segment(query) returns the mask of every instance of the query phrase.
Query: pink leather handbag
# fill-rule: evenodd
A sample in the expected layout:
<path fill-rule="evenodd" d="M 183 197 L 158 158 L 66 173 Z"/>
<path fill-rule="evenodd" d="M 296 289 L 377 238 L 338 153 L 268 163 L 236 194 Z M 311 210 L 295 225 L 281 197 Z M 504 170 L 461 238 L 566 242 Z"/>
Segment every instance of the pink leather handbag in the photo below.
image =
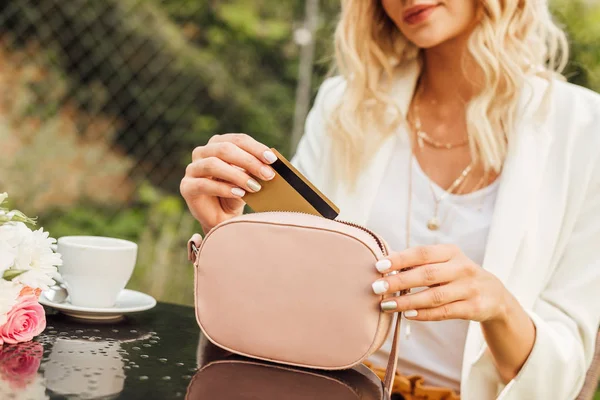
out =
<path fill-rule="evenodd" d="M 205 336 L 214 344 L 226 350 L 243 356 L 295 366 L 326 370 L 348 369 L 363 362 L 383 344 L 391 329 L 394 315 L 380 311 L 381 296 L 373 295 L 371 284 L 383 275 L 376 270 L 374 263 L 388 254 L 388 248 L 384 240 L 369 230 L 357 225 L 306 214 L 287 212 L 266 212 L 239 216 L 219 224 L 208 233 L 200 244 L 199 234 L 190 240 L 188 250 L 195 267 L 195 305 L 197 321 Z M 399 313 L 394 328 L 393 344 L 384 382 L 388 390 L 392 388 L 397 362 L 397 346 L 400 318 Z"/>

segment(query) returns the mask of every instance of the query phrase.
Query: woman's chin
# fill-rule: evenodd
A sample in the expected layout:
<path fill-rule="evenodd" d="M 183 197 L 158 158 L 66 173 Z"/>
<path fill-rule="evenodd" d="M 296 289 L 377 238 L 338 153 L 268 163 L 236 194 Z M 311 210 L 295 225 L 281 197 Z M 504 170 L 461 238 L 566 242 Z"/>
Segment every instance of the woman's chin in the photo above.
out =
<path fill-rule="evenodd" d="M 455 41 L 459 35 L 440 35 L 439 32 L 431 31 L 423 31 L 410 35 L 405 35 L 409 41 L 419 48 L 422 49 L 430 49 L 438 47 L 451 42 Z"/>
<path fill-rule="evenodd" d="M 426 35 L 421 35 L 418 37 L 413 37 L 409 40 L 416 46 L 421 49 L 429 49 L 434 48 L 442 44 L 446 41 L 442 38 Z"/>

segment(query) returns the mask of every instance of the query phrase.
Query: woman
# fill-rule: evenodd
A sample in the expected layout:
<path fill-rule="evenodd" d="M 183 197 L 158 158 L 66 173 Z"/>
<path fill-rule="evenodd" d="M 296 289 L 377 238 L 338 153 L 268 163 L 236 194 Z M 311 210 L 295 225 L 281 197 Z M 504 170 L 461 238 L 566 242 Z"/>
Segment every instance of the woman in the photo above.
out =
<path fill-rule="evenodd" d="M 381 305 L 386 312 L 403 311 L 413 331 L 402 343 L 398 369 L 403 373 L 423 375 L 426 384 L 454 389 L 464 399 L 571 399 L 577 395 L 592 357 L 600 318 L 600 306 L 595 291 L 600 288 L 600 194 L 600 98 L 596 94 L 564 82 L 560 73 L 566 62 L 567 48 L 564 33 L 553 24 L 545 0 L 345 0 L 336 34 L 336 56 L 339 75 L 324 82 L 306 122 L 306 131 L 292 162 L 341 209 L 341 218 L 363 224 L 382 235 L 396 252 L 375 266 L 381 273 L 413 267 L 410 271 L 389 275 L 373 284 L 373 292 L 388 296 Z M 206 230 L 242 212 L 244 192 L 261 190 L 256 178 L 271 180 L 274 154 L 247 135 L 229 134 L 213 137 L 206 146 L 197 147 L 180 188 L 191 211 Z M 372 360 L 381 365 L 389 349 L 388 343 Z M 395 299 L 390 293 L 411 288 L 411 294 Z"/>

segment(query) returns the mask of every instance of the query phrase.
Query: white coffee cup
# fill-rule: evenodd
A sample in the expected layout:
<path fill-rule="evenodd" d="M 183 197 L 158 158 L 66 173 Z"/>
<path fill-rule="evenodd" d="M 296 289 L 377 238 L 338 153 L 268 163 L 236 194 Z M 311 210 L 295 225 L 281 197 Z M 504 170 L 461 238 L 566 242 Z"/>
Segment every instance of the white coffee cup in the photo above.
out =
<path fill-rule="evenodd" d="M 137 256 L 137 245 L 131 241 L 113 238 L 94 236 L 66 236 L 58 239 L 58 252 L 62 255 L 63 265 L 58 268 L 67 287 L 71 304 L 75 306 L 98 308 L 109 308 L 114 306 L 117 298 L 128 282 L 133 272 Z"/>

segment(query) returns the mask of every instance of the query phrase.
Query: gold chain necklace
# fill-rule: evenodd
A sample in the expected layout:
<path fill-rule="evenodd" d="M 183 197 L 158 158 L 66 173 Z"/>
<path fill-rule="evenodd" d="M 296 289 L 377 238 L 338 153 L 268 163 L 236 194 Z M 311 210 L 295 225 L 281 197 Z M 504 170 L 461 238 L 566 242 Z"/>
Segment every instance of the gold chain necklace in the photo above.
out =
<path fill-rule="evenodd" d="M 468 175 L 472 172 L 474 164 L 471 163 L 466 166 L 450 186 L 439 198 L 436 196 L 432 181 L 426 173 L 430 188 L 435 204 L 434 213 L 433 217 L 428 220 L 427 224 L 427 228 L 432 231 L 438 231 L 441 225 L 440 220 L 438 216 L 439 212 L 439 205 L 448 195 L 453 193 L 456 188 L 464 182 Z M 420 97 L 421 85 L 414 101 L 413 111 L 415 123 L 414 129 L 418 140 L 420 141 L 421 136 L 419 136 L 419 132 L 422 132 L 420 128 L 421 126 L 418 103 L 418 97 Z M 449 149 L 456 147 L 456 145 L 450 144 L 445 144 L 445 148 Z M 421 142 L 419 142 L 419 148 L 422 148 Z"/>
<path fill-rule="evenodd" d="M 454 143 L 444 143 L 436 140 L 430 137 L 427 133 L 422 130 L 422 124 L 420 118 L 419 100 L 421 96 L 422 90 L 422 85 L 419 85 L 415 99 L 413 109 L 414 107 L 414 126 L 416 133 L 418 143 L 421 150 L 423 148 L 425 143 L 437 149 L 444 149 L 449 150 L 460 147 L 466 146 L 469 142 L 468 138 L 460 142 Z"/>
<path fill-rule="evenodd" d="M 473 164 L 471 163 L 464 169 L 458 177 L 444 193 L 438 198 L 435 193 L 432 180 L 428 176 L 429 185 L 434 201 L 435 205 L 434 212 L 434 216 L 428 220 L 427 224 L 427 228 L 432 231 L 438 231 L 441 225 L 440 219 L 438 218 L 439 208 L 440 203 L 458 187 L 466 178 L 471 172 L 473 168 Z"/>

